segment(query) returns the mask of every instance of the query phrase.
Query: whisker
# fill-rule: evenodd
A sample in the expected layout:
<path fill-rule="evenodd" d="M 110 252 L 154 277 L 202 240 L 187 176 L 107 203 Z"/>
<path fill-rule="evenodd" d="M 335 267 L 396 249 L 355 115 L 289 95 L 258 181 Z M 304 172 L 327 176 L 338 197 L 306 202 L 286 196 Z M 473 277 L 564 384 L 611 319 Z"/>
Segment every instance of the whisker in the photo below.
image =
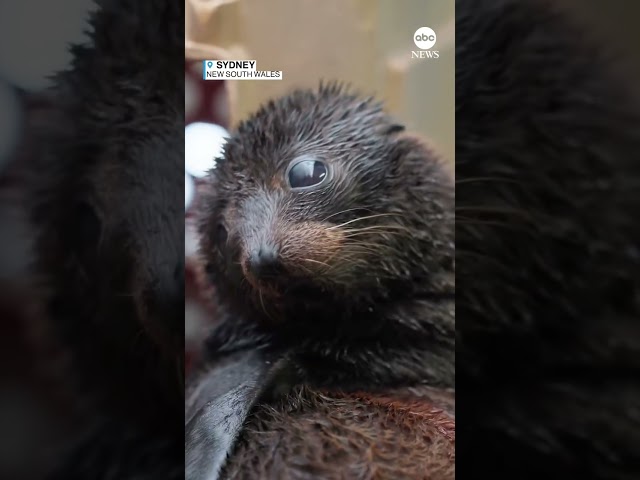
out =
<path fill-rule="evenodd" d="M 365 228 L 363 229 L 359 229 L 347 230 L 343 238 L 351 238 L 357 236 L 377 234 L 380 235 L 387 235 L 385 234 L 394 235 L 399 235 L 409 233 L 411 233 L 411 231 L 407 229 L 390 229 L 392 230 L 373 228 L 369 229 Z"/>
<path fill-rule="evenodd" d="M 371 247 L 367 248 L 366 246 L 350 246 L 350 248 L 349 249 L 352 255 L 371 255 L 375 256 L 380 255 L 381 252 L 379 248 Z"/>
<path fill-rule="evenodd" d="M 358 242 L 349 243 L 349 250 L 353 252 L 353 247 L 369 247 L 375 250 L 376 251 L 380 251 L 381 249 L 381 245 L 376 243 L 363 242 L 357 241 Z"/>
<path fill-rule="evenodd" d="M 347 233 L 365 231 L 379 229 L 400 230 L 410 232 L 411 230 L 401 225 L 374 225 L 372 226 L 356 228 L 350 228 L 342 230 Z"/>
<path fill-rule="evenodd" d="M 350 220 L 341 224 L 326 228 L 328 229 L 326 230 L 333 230 L 344 226 L 355 222 L 360 221 L 387 216 L 402 216 L 402 214 L 384 213 L 383 214 L 379 214 L 371 215 L 363 217 L 359 217 L 355 219 Z"/>
<path fill-rule="evenodd" d="M 371 235 L 372 234 L 377 234 L 382 236 L 385 235 L 397 235 L 401 234 L 401 232 L 385 231 L 376 231 L 372 232 L 359 232 L 348 235 L 345 235 L 344 239 L 345 238 L 352 238 Z"/>
<path fill-rule="evenodd" d="M 332 262 L 336 256 L 340 253 L 341 253 L 340 250 L 337 250 L 333 252 L 331 256 L 327 259 L 327 263 L 330 265 L 332 265 Z"/>
<path fill-rule="evenodd" d="M 330 265 L 321 261 L 316 260 L 307 258 L 303 258 L 302 261 L 310 262 L 319 264 L 324 266 L 328 268 Z"/>
<path fill-rule="evenodd" d="M 333 217 L 346 213 L 357 210 L 370 210 L 370 208 L 366 207 L 355 207 L 349 209 L 343 210 L 339 212 L 332 214 L 328 216 L 322 220 L 324 222 Z"/>

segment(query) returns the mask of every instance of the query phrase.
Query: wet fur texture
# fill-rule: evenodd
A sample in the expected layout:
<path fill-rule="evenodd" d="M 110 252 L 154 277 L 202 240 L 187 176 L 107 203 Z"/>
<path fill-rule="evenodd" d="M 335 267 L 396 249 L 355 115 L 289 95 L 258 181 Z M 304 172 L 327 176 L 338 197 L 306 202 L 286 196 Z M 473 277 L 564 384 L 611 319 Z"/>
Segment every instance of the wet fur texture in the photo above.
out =
<path fill-rule="evenodd" d="M 640 425 L 638 415 L 640 388 L 640 229 L 637 216 L 640 209 L 640 137 L 638 100 L 618 77 L 597 42 L 589 43 L 589 35 L 551 2 L 503 0 L 486 1 L 462 0 L 456 1 L 456 162 L 457 324 L 456 361 L 459 433 L 457 447 L 458 475 L 490 475 L 494 478 L 582 478 L 625 479 L 640 478 Z"/>
<path fill-rule="evenodd" d="M 90 44 L 72 47 L 74 58 L 69 70 L 56 75 L 53 88 L 46 93 L 48 108 L 34 126 L 32 183 L 32 222 L 38 229 L 34 272 L 45 301 L 46 317 L 43 337 L 56 344 L 64 356 L 64 367 L 56 371 L 57 379 L 74 397 L 74 439 L 54 478 L 180 478 L 183 474 L 181 413 L 182 409 L 184 258 L 182 196 L 183 132 L 183 45 L 182 4 L 169 1 L 132 2 L 103 0 L 90 20 Z M 149 67 L 149 56 L 157 58 L 156 67 L 167 73 L 160 75 Z"/>
<path fill-rule="evenodd" d="M 454 478 L 455 462 L 455 423 L 450 415 L 420 395 L 420 391 L 406 392 L 394 391 L 385 396 L 366 392 L 347 394 L 323 392 L 303 388 L 297 389 L 284 400 L 257 409 L 247 423 L 232 460 L 221 477 L 232 479 L 256 478 L 267 479 L 381 479 L 442 480 Z"/>
<path fill-rule="evenodd" d="M 202 370 L 215 372 L 217 362 L 235 351 L 251 349 L 285 355 L 296 373 L 295 382 L 306 386 L 301 392 L 285 395 L 280 404 L 259 406 L 241 437 L 241 446 L 230 458 L 224 478 L 450 478 L 453 474 L 453 438 L 437 432 L 437 422 L 412 422 L 417 411 L 433 408 L 423 398 L 414 409 L 374 401 L 390 389 L 427 386 L 449 389 L 454 385 L 454 293 L 453 182 L 439 158 L 425 143 L 409 135 L 371 98 L 363 97 L 340 84 L 325 84 L 314 90 L 299 90 L 269 103 L 237 128 L 211 176 L 201 218 L 202 249 L 223 321 L 208 340 L 209 359 Z M 247 278 L 242 263 L 253 247 L 279 238 L 284 273 L 263 285 Z M 331 181 L 317 190 L 298 192 L 288 189 L 285 174 L 288 164 L 298 158 L 316 158 L 331 166 Z M 310 254 L 319 265 L 304 265 Z M 344 397 L 342 392 L 358 392 L 360 396 Z"/>
<path fill-rule="evenodd" d="M 394 123 L 373 100 L 359 97 L 334 84 L 311 91 L 298 91 L 269 104 L 243 123 L 227 144 L 225 154 L 211 176 L 210 195 L 201 219 L 202 249 L 222 307 L 228 310 L 229 319 L 210 340 L 211 351 L 221 352 L 237 349 L 236 336 L 247 339 L 247 329 L 254 331 L 256 340 L 268 335 L 270 344 L 296 342 L 301 348 L 300 364 L 315 362 L 314 370 L 327 366 L 323 382 L 359 382 L 367 370 L 365 383 L 432 382 L 448 386 L 453 384 L 453 199 L 452 179 L 448 178 L 435 153 L 414 138 L 394 132 Z M 331 269 L 301 279 L 294 273 L 284 276 L 285 287 L 276 302 L 245 281 L 239 260 L 245 243 L 259 230 L 294 228 L 309 222 L 324 224 L 326 229 L 361 228 L 361 236 L 343 243 L 338 253 L 331 253 Z M 282 175 L 289 162 L 301 154 L 311 154 L 333 164 L 335 180 L 319 191 L 299 193 L 269 186 L 272 177 Z M 221 224 L 229 234 L 222 242 L 215 233 Z M 316 234 L 305 242 L 323 239 Z M 371 248 L 359 249 L 366 241 Z M 345 350 L 345 359 L 337 352 Z M 398 362 L 389 368 L 388 361 Z"/>

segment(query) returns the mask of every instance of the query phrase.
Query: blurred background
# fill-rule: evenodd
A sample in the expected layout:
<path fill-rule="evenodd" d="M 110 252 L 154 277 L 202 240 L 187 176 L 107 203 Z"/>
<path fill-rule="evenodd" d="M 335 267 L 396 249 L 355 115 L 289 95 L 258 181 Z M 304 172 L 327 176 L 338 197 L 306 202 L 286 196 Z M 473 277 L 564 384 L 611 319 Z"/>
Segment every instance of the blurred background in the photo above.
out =
<path fill-rule="evenodd" d="M 236 81 L 229 84 L 231 123 L 243 119 L 267 99 L 284 94 L 294 87 L 315 87 L 321 78 L 343 80 L 368 93 L 374 94 L 386 102 L 389 111 L 405 122 L 409 128 L 431 139 L 447 159 L 454 161 L 454 0 L 373 0 L 327 0 L 320 2 L 309 0 L 220 0 L 216 1 L 186 0 L 186 58 L 193 60 L 215 58 L 257 60 L 258 70 L 283 70 L 283 81 Z M 411 59 L 411 50 L 418 50 L 413 41 L 413 33 L 422 26 L 430 26 L 437 33 L 437 43 L 432 49 L 441 52 L 438 59 Z"/>
<path fill-rule="evenodd" d="M 185 113 L 186 117 L 185 144 L 185 181 L 187 293 L 185 315 L 187 361 L 197 356 L 201 339 L 216 317 L 210 300 L 212 292 L 203 293 L 207 284 L 197 260 L 197 236 L 194 225 L 194 213 L 198 207 L 198 191 L 202 186 L 203 178 L 223 144 L 225 135 L 268 99 L 282 95 L 297 87 L 317 87 L 321 79 L 346 81 L 365 94 L 374 95 L 385 102 L 387 110 L 412 130 L 430 141 L 454 171 L 454 82 L 454 0 L 373 0 L 324 0 L 320 2 L 309 0 L 185 0 Z M 257 70 L 278 70 L 284 73 L 281 81 L 203 81 L 201 60 L 257 60 Z M 432 49 L 439 52 L 439 59 L 412 58 L 411 52 L 420 50 L 413 41 L 415 30 L 426 25 L 436 31 L 437 41 Z"/>

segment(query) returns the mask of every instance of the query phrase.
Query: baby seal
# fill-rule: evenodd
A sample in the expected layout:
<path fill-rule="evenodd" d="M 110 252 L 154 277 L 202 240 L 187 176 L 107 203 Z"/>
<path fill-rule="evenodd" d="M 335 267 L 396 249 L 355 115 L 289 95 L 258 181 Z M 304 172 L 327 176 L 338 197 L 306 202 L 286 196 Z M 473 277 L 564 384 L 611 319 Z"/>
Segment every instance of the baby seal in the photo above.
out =
<path fill-rule="evenodd" d="M 416 433 L 401 421 L 393 427 L 386 425 L 382 411 L 395 401 L 391 389 L 403 389 L 404 402 L 426 402 L 427 388 L 452 389 L 454 385 L 454 187 L 447 167 L 428 145 L 407 133 L 373 98 L 365 98 L 342 85 L 330 82 L 314 90 L 298 90 L 268 103 L 237 128 L 211 174 L 200 222 L 201 248 L 224 320 L 208 339 L 209 359 L 187 397 L 187 459 L 187 478 L 204 478 L 204 469 L 221 469 L 221 461 L 198 470 L 198 461 L 190 456 L 207 437 L 213 450 L 230 447 L 241 430 L 240 423 L 209 429 L 202 423 L 194 427 L 203 414 L 202 384 L 215 382 L 216 370 L 230 372 L 229 357 L 256 366 L 252 374 L 236 367 L 235 387 L 244 383 L 252 395 L 215 393 L 217 410 L 208 412 L 215 418 L 246 415 L 249 410 L 226 406 L 258 402 L 265 382 L 284 377 L 283 383 L 305 385 L 286 396 L 280 407 L 258 407 L 252 426 L 268 435 L 287 423 L 288 432 L 268 437 L 279 444 L 284 456 L 252 473 L 249 458 L 260 458 L 276 446 L 267 441 L 256 452 L 256 439 L 241 438 L 241 445 L 225 468 L 237 475 L 286 478 L 295 470 L 317 473 L 321 478 L 335 478 L 348 470 L 360 478 L 369 469 L 385 469 L 391 478 L 420 478 L 438 456 L 443 479 L 452 474 L 452 441 L 422 432 L 424 442 L 416 442 Z M 320 419 L 328 415 L 345 420 L 336 445 L 329 441 Z M 352 421 L 357 412 L 369 412 L 370 421 L 360 426 Z M 307 438 L 296 455 L 284 453 L 303 437 Z M 320 459 L 342 455 L 341 467 Z M 412 459 L 399 460 L 410 447 L 416 453 Z M 372 399 L 370 395 L 385 395 L 386 401 Z M 256 352 L 263 356 L 264 363 L 255 360 Z M 424 405 L 414 411 L 432 411 Z M 277 382 L 268 389 L 284 388 Z M 434 466 L 431 478 L 439 478 Z"/>

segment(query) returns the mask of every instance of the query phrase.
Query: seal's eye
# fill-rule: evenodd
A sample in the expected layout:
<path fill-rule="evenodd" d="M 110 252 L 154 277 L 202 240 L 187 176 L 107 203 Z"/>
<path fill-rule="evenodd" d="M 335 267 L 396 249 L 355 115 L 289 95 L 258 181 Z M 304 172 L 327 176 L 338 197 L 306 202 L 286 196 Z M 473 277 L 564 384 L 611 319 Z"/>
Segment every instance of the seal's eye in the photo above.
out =
<path fill-rule="evenodd" d="M 292 164 L 288 171 L 288 178 L 289 184 L 292 189 L 303 189 L 318 186 L 324 182 L 328 177 L 329 172 L 328 167 L 325 163 L 317 160 L 304 160 Z"/>

